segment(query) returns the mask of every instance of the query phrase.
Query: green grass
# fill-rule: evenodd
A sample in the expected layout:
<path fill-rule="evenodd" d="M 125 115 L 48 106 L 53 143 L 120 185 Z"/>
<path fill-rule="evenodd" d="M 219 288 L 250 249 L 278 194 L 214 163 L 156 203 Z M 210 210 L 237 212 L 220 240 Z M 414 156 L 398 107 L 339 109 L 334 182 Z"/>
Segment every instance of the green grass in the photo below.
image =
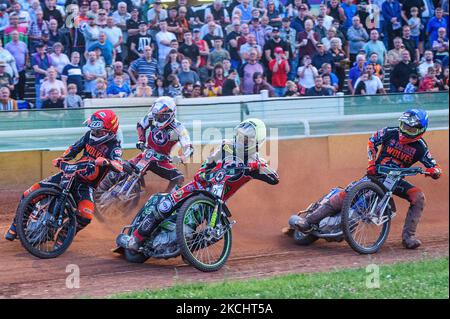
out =
<path fill-rule="evenodd" d="M 254 279 L 242 281 L 227 281 L 219 283 L 183 284 L 177 284 L 169 288 L 151 291 L 148 290 L 116 295 L 111 298 L 136 298 L 140 299 L 169 298 L 277 298 L 387 298 L 449 298 L 449 258 L 445 258 L 426 260 L 409 263 L 400 263 L 389 265 L 381 265 L 379 269 L 379 288 L 366 288 L 366 282 L 368 275 L 365 268 L 316 273 L 288 275 L 279 276 L 266 279 Z"/>

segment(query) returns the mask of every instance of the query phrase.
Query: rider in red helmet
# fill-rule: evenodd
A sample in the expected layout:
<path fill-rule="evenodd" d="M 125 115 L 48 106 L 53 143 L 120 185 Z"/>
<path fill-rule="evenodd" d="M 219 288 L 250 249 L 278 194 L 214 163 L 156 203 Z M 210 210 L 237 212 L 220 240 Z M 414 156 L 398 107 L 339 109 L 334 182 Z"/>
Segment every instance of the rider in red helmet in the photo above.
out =
<path fill-rule="evenodd" d="M 94 208 L 93 193 L 100 182 L 111 169 L 120 172 L 122 171 L 122 152 L 121 145 L 116 136 L 119 126 L 119 121 L 117 116 L 112 110 L 100 110 L 93 113 L 85 123 L 89 129 L 77 142 L 72 145 L 59 157 L 53 160 L 52 164 L 58 168 L 61 161 L 68 161 L 74 159 L 79 153 L 83 152 L 82 157 L 76 161 L 77 165 L 86 166 L 86 170 L 81 176 L 81 180 L 73 194 L 78 206 L 77 224 L 78 231 L 82 229 L 90 223 L 93 216 Z M 63 174 L 60 172 L 33 185 L 23 193 L 22 199 L 41 187 L 51 187 L 55 185 L 60 185 Z M 11 241 L 16 238 L 16 226 L 14 220 L 5 236 L 6 239 Z M 95 162 L 95 166 L 91 165 Z"/>

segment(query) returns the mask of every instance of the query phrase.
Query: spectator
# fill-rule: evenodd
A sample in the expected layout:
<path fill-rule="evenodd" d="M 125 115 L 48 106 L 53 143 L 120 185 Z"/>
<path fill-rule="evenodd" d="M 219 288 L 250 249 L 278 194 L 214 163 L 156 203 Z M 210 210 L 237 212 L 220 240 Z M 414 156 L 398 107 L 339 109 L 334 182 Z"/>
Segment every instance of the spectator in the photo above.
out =
<path fill-rule="evenodd" d="M 241 63 L 241 59 L 239 54 L 238 45 L 238 39 L 241 35 L 241 25 L 238 19 L 232 22 L 233 29 L 226 35 L 225 42 L 227 45 L 227 49 L 230 54 L 231 62 L 232 67 L 236 69 L 240 67 Z"/>
<path fill-rule="evenodd" d="M 402 53 L 402 61 L 395 66 L 391 72 L 390 79 L 390 92 L 392 93 L 399 92 L 403 92 L 405 88 L 409 81 L 411 74 L 416 74 L 417 71 L 415 65 L 411 62 L 411 58 L 408 50 L 404 50 Z"/>
<path fill-rule="evenodd" d="M 191 97 L 194 98 L 202 97 L 202 89 L 200 84 L 194 84 L 192 93 Z"/>
<path fill-rule="evenodd" d="M 189 82 L 188 82 L 183 86 L 182 93 L 183 98 L 191 98 L 192 96 L 193 87 L 193 83 Z"/>
<path fill-rule="evenodd" d="M 271 39 L 269 39 L 266 43 L 264 47 L 264 57 L 263 61 L 267 61 L 267 66 L 275 57 L 275 50 L 278 46 L 279 47 L 284 50 L 283 51 L 286 59 L 289 60 L 292 56 L 291 48 L 290 47 L 289 43 L 283 40 L 282 39 L 278 27 L 274 27 L 272 30 Z"/>
<path fill-rule="evenodd" d="M 412 94 L 417 92 L 418 88 L 418 84 L 419 80 L 417 74 L 411 74 L 409 77 L 409 81 L 404 90 L 404 93 Z"/>
<path fill-rule="evenodd" d="M 320 69 L 319 72 L 322 77 L 327 76 L 329 76 L 330 80 L 330 85 L 333 86 L 334 89 L 333 90 L 334 92 L 338 91 L 339 85 L 339 80 L 337 76 L 332 71 L 332 65 L 329 63 L 324 63 Z"/>
<path fill-rule="evenodd" d="M 112 14 L 113 20 L 115 25 L 125 32 L 127 30 L 126 28 L 126 24 L 127 20 L 131 18 L 131 14 L 127 12 L 127 3 L 125 2 L 119 2 L 117 5 L 117 10 Z"/>
<path fill-rule="evenodd" d="M 41 84 L 44 80 L 47 75 L 47 71 L 51 66 L 51 58 L 46 52 L 45 44 L 42 42 L 36 45 L 36 53 L 32 55 L 31 62 L 31 66 L 33 67 L 35 79 L 36 103 L 35 105 L 37 109 L 40 109 L 42 104 L 41 103 L 40 95 L 41 89 Z"/>
<path fill-rule="evenodd" d="M 326 50 L 324 45 L 322 43 L 318 43 L 316 46 L 317 50 L 317 54 L 314 55 L 312 59 L 312 64 L 316 69 L 320 69 L 324 63 L 328 63 L 332 65 L 334 65 L 333 55 L 327 50 Z"/>
<path fill-rule="evenodd" d="M 8 87 L 5 86 L 0 88 L 0 111 L 16 111 L 18 110 L 17 101 L 11 98 L 10 97 L 10 91 Z"/>
<path fill-rule="evenodd" d="M 349 45 L 350 61 L 355 63 L 356 56 L 364 46 L 367 41 L 369 40 L 369 36 L 366 30 L 361 23 L 359 16 L 354 16 L 352 19 L 352 26 L 348 29 L 347 34 Z"/>
<path fill-rule="evenodd" d="M 101 77 L 99 77 L 94 80 L 95 86 L 90 93 L 90 94 L 92 97 L 93 98 L 107 98 L 107 84 L 105 79 Z"/>
<path fill-rule="evenodd" d="M 358 82 L 358 84 L 355 89 L 353 95 L 367 95 L 367 92 L 365 83 L 368 79 L 368 74 L 365 70 L 364 72 L 362 72 L 357 82 Z"/>
<path fill-rule="evenodd" d="M 331 28 L 334 18 L 328 15 L 328 9 L 326 5 L 324 4 L 320 4 L 319 11 L 319 17 L 323 17 L 323 23 L 326 30 L 328 30 Z"/>
<path fill-rule="evenodd" d="M 319 40 L 318 34 L 313 31 L 313 20 L 309 19 L 305 21 L 305 27 L 304 31 L 298 32 L 297 35 L 297 45 L 299 52 L 299 57 L 301 58 L 307 55 L 312 56 L 317 53 L 316 46 L 318 44 Z"/>
<path fill-rule="evenodd" d="M 286 84 L 286 92 L 284 96 L 287 97 L 296 97 L 300 96 L 300 93 L 298 92 L 298 88 L 294 81 L 287 81 Z"/>
<path fill-rule="evenodd" d="M 131 89 L 131 79 L 129 75 L 124 71 L 124 67 L 122 62 L 120 61 L 115 61 L 113 65 L 113 73 L 108 76 L 107 81 L 108 86 L 111 85 L 113 85 L 114 81 L 114 76 L 117 75 L 121 75 L 123 79 L 123 83 L 128 85 Z"/>
<path fill-rule="evenodd" d="M 267 5 L 267 11 L 266 15 L 269 19 L 269 23 L 272 27 L 276 27 L 280 28 L 281 26 L 281 24 L 282 18 L 280 13 L 275 6 L 275 4 L 273 0 L 268 0 Z"/>
<path fill-rule="evenodd" d="M 95 15 L 90 14 L 89 16 L 88 14 L 88 24 L 83 27 L 83 33 L 85 41 L 85 46 L 87 51 L 91 51 L 88 49 L 95 43 L 99 40 L 100 33 L 101 29 L 97 26 L 96 19 Z"/>
<path fill-rule="evenodd" d="M 292 19 L 291 27 L 296 30 L 297 34 L 297 38 L 298 37 L 298 33 L 301 32 L 305 31 L 305 23 L 308 19 L 309 20 L 313 18 L 309 15 L 308 7 L 304 4 L 300 4 L 297 14 L 293 20 Z"/>
<path fill-rule="evenodd" d="M 387 35 L 388 49 L 393 49 L 393 39 L 398 36 L 400 36 L 401 28 L 401 6 L 398 0 L 387 0 L 382 4 L 382 8 L 381 12 L 385 21 L 387 22 L 386 25 Z"/>
<path fill-rule="evenodd" d="M 163 9 L 162 6 L 162 2 L 159 0 L 155 0 L 154 4 L 152 9 L 148 10 L 147 15 L 147 20 L 150 24 L 150 28 L 155 30 L 158 29 L 160 22 L 165 21 L 168 17 L 167 10 Z"/>
<path fill-rule="evenodd" d="M 323 87 L 323 81 L 322 77 L 318 75 L 319 76 L 315 76 L 314 81 L 314 86 L 313 86 L 306 90 L 306 95 L 309 96 L 330 96 L 332 95 L 332 91 L 329 89 Z"/>
<path fill-rule="evenodd" d="M 244 95 L 249 94 L 253 94 L 254 90 L 254 82 L 253 77 L 256 72 L 263 74 L 264 70 L 263 66 L 258 62 L 257 57 L 257 51 L 254 49 L 250 51 L 249 58 L 242 66 L 239 73 L 241 78 L 241 86 L 240 90 Z"/>
<path fill-rule="evenodd" d="M 197 73 L 196 72 L 191 70 L 191 62 L 189 58 L 183 58 L 181 62 L 181 70 L 179 70 L 178 77 L 180 82 L 183 86 L 188 82 L 190 82 L 194 84 L 196 83 L 200 83 L 200 79 Z"/>
<path fill-rule="evenodd" d="M 433 43 L 432 48 L 435 58 L 441 60 L 441 61 L 446 57 L 448 57 L 449 53 L 448 54 L 449 48 L 449 40 L 447 36 L 447 32 L 445 28 L 439 28 L 438 31 L 438 37 Z"/>
<path fill-rule="evenodd" d="M 160 26 L 160 30 L 156 35 L 156 41 L 158 48 L 158 66 L 160 73 L 163 73 L 163 69 L 165 64 L 165 60 L 171 49 L 170 44 L 172 40 L 176 40 L 176 36 L 172 33 L 167 30 L 167 26 L 168 26 L 166 21 L 161 21 L 159 25 Z"/>
<path fill-rule="evenodd" d="M 439 81 L 436 77 L 435 71 L 434 67 L 429 67 L 426 74 L 421 81 L 419 87 L 419 92 L 438 92 L 439 90 Z"/>
<path fill-rule="evenodd" d="M 241 23 L 249 23 L 252 17 L 252 13 L 251 13 L 253 8 L 251 4 L 250 5 L 250 0 L 242 0 L 240 4 L 235 7 L 232 14 L 234 16 L 236 11 L 239 10 L 241 13 Z"/>
<path fill-rule="evenodd" d="M 122 47 L 121 47 L 124 40 L 124 37 L 121 29 L 115 25 L 115 22 L 113 17 L 107 17 L 106 22 L 107 20 L 107 24 L 106 27 L 101 30 L 106 34 L 107 40 L 107 41 L 111 43 L 115 52 L 115 60 L 120 61 L 124 60 L 123 59 L 122 54 Z"/>
<path fill-rule="evenodd" d="M 154 97 L 161 97 L 166 95 L 166 91 L 164 87 L 164 80 L 162 77 L 158 76 L 155 81 L 155 86 L 154 90 L 152 87 Z"/>
<path fill-rule="evenodd" d="M 163 74 L 164 78 L 168 81 L 168 76 L 171 74 L 178 74 L 178 73 L 181 69 L 181 56 L 176 49 L 171 49 L 166 59 L 167 61 L 164 67 L 164 71 Z M 168 82 L 166 82 L 167 86 Z"/>
<path fill-rule="evenodd" d="M 367 76 L 367 80 L 365 81 L 366 91 L 368 95 L 374 95 L 378 93 L 379 92 L 383 94 L 386 94 L 385 90 L 381 81 L 374 73 L 374 69 L 372 64 L 368 64 L 366 67 Z M 360 81 L 360 79 L 358 79 L 355 84 L 355 88 L 357 87 Z"/>
<path fill-rule="evenodd" d="M 250 34 L 254 35 L 256 44 L 260 46 L 260 47 L 264 47 L 266 40 L 266 33 L 265 28 L 262 27 L 259 18 L 253 18 L 252 21 L 251 25 L 249 28 L 249 34 Z"/>
<path fill-rule="evenodd" d="M 67 90 L 67 95 L 64 100 L 64 108 L 79 108 L 84 107 L 84 103 L 82 99 L 78 94 L 77 96 L 77 89 L 78 91 L 77 85 L 72 83 L 68 85 Z"/>
<path fill-rule="evenodd" d="M 81 95 L 83 88 L 83 75 L 82 70 L 79 64 L 80 60 L 80 53 L 74 51 L 71 55 L 71 59 L 70 63 L 65 66 L 62 71 L 61 76 L 62 80 L 67 87 L 71 84 L 75 85 L 77 89 L 76 94 Z"/>
<path fill-rule="evenodd" d="M 18 72 L 15 59 L 13 55 L 6 49 L 2 47 L 2 42 L 0 39 L 0 61 L 2 61 L 6 63 L 5 68 L 5 72 L 9 74 L 11 77 L 14 83 L 17 83 L 18 79 Z"/>
<path fill-rule="evenodd" d="M 238 73 L 235 69 L 231 69 L 229 72 L 228 76 L 223 85 L 222 90 L 222 96 L 227 96 L 238 95 L 240 91 L 239 90 L 239 86 L 237 82 L 238 74 Z"/>
<path fill-rule="evenodd" d="M 427 50 L 426 52 L 425 50 L 423 62 L 419 64 L 418 68 L 418 72 L 421 77 L 424 77 L 428 72 L 428 68 L 430 67 L 434 67 L 434 61 L 433 63 L 434 58 L 433 56 L 433 52 L 429 50 Z"/>
<path fill-rule="evenodd" d="M 447 21 L 443 16 L 443 12 L 442 8 L 438 7 L 435 10 L 435 16 L 430 19 L 427 24 L 426 29 L 426 33 L 428 41 L 429 47 L 431 48 L 433 43 L 438 37 L 438 31 L 441 27 L 445 29 L 447 29 L 448 25 L 447 26 Z"/>
<path fill-rule="evenodd" d="M 53 45 L 58 42 L 62 43 L 64 41 L 63 38 L 64 38 L 62 33 L 58 28 L 58 24 L 57 20 L 53 19 L 52 18 L 49 22 L 49 28 L 48 32 L 44 31 L 42 34 L 43 38 L 47 35 L 48 37 L 48 41 L 46 42 L 48 47 L 49 48 L 53 48 Z"/>
<path fill-rule="evenodd" d="M 152 57 L 153 53 L 151 46 L 145 46 L 144 49 L 144 56 L 139 58 L 132 62 L 128 70 L 128 74 L 129 74 L 133 83 L 137 83 L 137 76 L 141 74 L 146 75 L 148 79 L 148 83 L 150 87 L 155 88 L 155 80 L 159 73 L 157 61 Z"/>
<path fill-rule="evenodd" d="M 319 38 L 320 39 L 325 38 L 327 34 L 328 29 L 324 27 L 324 17 L 320 15 L 317 18 L 315 25 L 313 30 L 318 34 Z"/>
<path fill-rule="evenodd" d="M 31 19 L 29 14 L 27 11 L 23 10 L 21 4 L 18 2 L 16 2 L 12 4 L 12 9 L 11 13 L 16 13 L 19 18 L 19 25 L 24 27 L 29 28 L 31 21 Z"/>
<path fill-rule="evenodd" d="M 402 37 L 402 41 L 405 48 L 405 49 L 409 51 L 411 59 L 415 64 L 419 64 L 420 55 L 418 47 L 415 41 L 411 36 L 411 31 L 410 26 L 406 25 L 401 29 L 403 30 Z"/>
<path fill-rule="evenodd" d="M 419 45 L 420 39 L 420 35 L 423 28 L 424 28 L 422 24 L 421 19 L 419 16 L 419 11 L 417 7 L 412 7 L 410 12 L 411 12 L 410 18 L 406 21 L 409 26 L 411 31 L 411 38 L 415 41 L 417 48 Z"/>
<path fill-rule="evenodd" d="M 184 40 L 183 44 L 181 44 L 178 50 L 183 56 L 188 58 L 192 61 L 193 65 L 193 66 L 196 70 L 200 65 L 201 61 L 200 56 L 200 52 L 199 48 L 193 41 L 193 37 L 191 31 L 186 31 L 183 36 Z M 180 80 L 181 82 L 181 77 Z"/>
<path fill-rule="evenodd" d="M 135 6 L 131 10 L 130 14 L 130 18 L 126 21 L 126 27 L 128 35 L 128 40 L 132 37 L 136 35 L 140 32 L 140 30 L 139 26 L 141 22 L 147 27 L 147 22 L 143 20 L 140 20 L 140 15 L 139 8 Z M 102 10 L 104 11 L 100 11 L 99 15 L 103 15 L 106 16 L 106 12 L 103 8 Z"/>
<path fill-rule="evenodd" d="M 402 53 L 405 49 L 403 45 L 403 43 L 402 38 L 398 37 L 397 37 L 393 40 L 394 46 L 394 48 L 388 51 L 387 56 L 387 62 L 391 67 L 395 67 L 402 59 Z"/>
<path fill-rule="evenodd" d="M 229 23 L 230 21 L 229 15 L 227 10 L 226 9 L 223 5 L 221 0 L 214 0 L 212 4 L 205 9 L 204 19 L 206 20 L 207 15 L 212 15 L 214 19 L 215 22 L 220 25 L 224 25 Z"/>
<path fill-rule="evenodd" d="M 42 109 L 60 109 L 64 108 L 64 99 L 59 93 L 58 89 L 54 88 L 52 88 L 48 93 L 48 97 L 42 104 Z"/>
<path fill-rule="evenodd" d="M 286 89 L 287 76 L 290 70 L 289 62 L 286 60 L 284 51 L 280 46 L 274 49 L 275 58 L 269 62 L 269 69 L 272 73 L 272 85 L 276 95 L 280 97 L 284 96 Z"/>
<path fill-rule="evenodd" d="M 209 20 L 200 30 L 200 37 L 207 42 L 210 47 L 213 47 L 215 38 L 224 36 L 223 35 L 222 28 L 213 21 L 213 17 L 209 15 Z"/>
<path fill-rule="evenodd" d="M 64 68 L 64 67 L 70 63 L 69 59 L 65 53 L 63 53 L 63 46 L 60 42 L 56 42 L 53 46 L 53 53 L 50 54 L 51 61 L 52 65 L 57 71 L 60 77 Z"/>
<path fill-rule="evenodd" d="M 122 98 L 127 97 L 131 94 L 131 90 L 129 86 L 123 82 L 123 76 L 118 74 L 114 76 L 114 81 L 113 85 L 109 86 L 108 85 L 107 92 L 108 97 L 117 98 Z"/>
<path fill-rule="evenodd" d="M 113 47 L 113 44 L 107 40 L 107 35 L 105 32 L 101 31 L 100 32 L 98 41 L 93 43 L 88 49 L 88 51 L 93 51 L 97 50 L 97 49 L 101 51 L 101 55 L 104 59 L 106 67 L 110 67 L 115 59 L 115 51 Z"/>
<path fill-rule="evenodd" d="M 208 54 L 207 67 L 209 70 L 213 70 L 215 65 L 218 63 L 223 63 L 224 58 L 225 59 L 230 59 L 230 55 L 229 52 L 222 48 L 223 40 L 222 38 L 216 38 L 214 41 L 214 50 Z"/>
<path fill-rule="evenodd" d="M 328 3 L 328 13 L 335 21 L 339 21 L 340 25 L 341 24 L 346 21 L 346 16 L 344 10 L 340 5 L 340 1 L 338 0 L 330 0 Z"/>
<path fill-rule="evenodd" d="M 223 64 L 219 63 L 215 65 L 215 66 L 212 73 L 212 78 L 214 79 L 214 83 L 215 87 L 223 87 L 224 81 L 225 81 Z"/>
<path fill-rule="evenodd" d="M 373 52 L 369 57 L 369 61 L 365 65 L 370 64 L 373 66 L 375 75 L 382 80 L 384 79 L 384 70 L 383 66 L 377 63 L 378 59 L 378 57 L 377 53 Z"/>
<path fill-rule="evenodd" d="M 247 61 L 250 50 L 254 48 L 258 51 L 258 59 L 260 59 L 262 55 L 262 47 L 257 44 L 255 35 L 251 33 L 247 34 L 247 39 L 246 43 L 241 46 L 239 51 L 240 57 L 242 61 Z"/>
<path fill-rule="evenodd" d="M 356 65 L 350 69 L 348 79 L 348 85 L 349 93 L 353 95 L 354 95 L 355 89 L 355 84 L 358 79 L 361 75 L 361 73 L 365 70 L 366 60 L 365 56 L 363 54 L 359 54 L 356 58 Z"/>
<path fill-rule="evenodd" d="M 98 60 L 95 52 L 91 50 L 88 54 L 88 59 L 87 63 L 83 66 L 82 71 L 85 81 L 85 94 L 88 98 L 92 94 L 97 84 L 97 79 L 100 78 L 106 80 L 106 73 L 105 66 Z"/>
<path fill-rule="evenodd" d="M 49 98 L 50 90 L 55 89 L 56 89 L 58 94 L 58 98 L 64 99 L 67 94 L 66 86 L 65 85 L 62 81 L 57 79 L 57 74 L 58 76 L 57 70 L 53 67 L 49 67 L 47 70 L 47 76 L 43 82 L 42 83 L 40 89 L 40 97 L 41 101 L 45 101 Z"/>
<path fill-rule="evenodd" d="M 153 92 L 151 87 L 149 86 L 148 85 L 148 78 L 144 75 L 140 75 L 138 79 L 138 82 L 136 86 L 135 90 L 133 94 L 134 97 L 149 97 L 153 96 Z"/>
<path fill-rule="evenodd" d="M 31 52 L 35 52 L 35 48 L 36 44 L 40 42 L 42 38 L 42 34 L 44 31 L 49 32 L 49 22 L 44 20 L 44 15 L 42 10 L 38 10 L 40 11 L 36 11 L 36 21 L 31 22 L 29 31 L 29 35 L 28 37 L 30 42 L 30 46 Z"/>
<path fill-rule="evenodd" d="M 178 79 L 177 75 L 173 74 L 171 74 L 170 76 L 169 74 L 168 80 L 170 84 L 169 85 L 167 88 L 167 95 L 173 98 L 175 98 L 178 96 L 182 96 L 182 92 L 183 88 Z"/>
<path fill-rule="evenodd" d="M 315 85 L 315 78 L 320 75 L 319 74 L 317 68 L 312 65 L 310 56 L 308 55 L 307 55 L 303 57 L 302 66 L 299 67 L 297 72 L 299 79 L 298 83 L 301 87 L 302 88 L 307 90 Z"/>
<path fill-rule="evenodd" d="M 12 31 L 11 36 L 12 40 L 4 47 L 14 58 L 16 67 L 18 74 L 18 79 L 14 94 L 15 98 L 20 100 L 24 100 L 25 84 L 26 78 L 25 73 L 25 69 L 29 62 L 29 52 L 25 43 L 19 39 L 19 33 L 16 31 Z M 2 51 L 1 48 L 1 39 L 0 42 L 0 56 Z M 15 66 L 11 58 L 13 64 L 9 64 L 12 68 Z"/>
<path fill-rule="evenodd" d="M 375 52 L 376 54 L 377 52 L 378 58 L 377 63 L 381 65 L 384 65 L 384 61 L 386 60 L 386 49 L 383 43 L 384 42 L 379 41 L 379 34 L 377 30 L 373 29 L 370 33 L 370 41 L 364 45 L 363 49 L 366 53 L 366 55 L 370 57 L 371 53 Z"/>
<path fill-rule="evenodd" d="M 0 33 L 2 33 L 9 25 L 9 15 L 7 11 L 7 6 L 5 3 L 1 3 L 0 6 Z"/>
<path fill-rule="evenodd" d="M 44 20 L 49 21 L 53 19 L 57 21 L 58 28 L 62 27 L 64 22 L 63 17 L 61 13 L 56 7 L 56 0 L 47 0 L 43 9 L 44 16 Z"/>
<path fill-rule="evenodd" d="M 331 76 L 328 74 L 323 74 L 321 75 L 323 82 L 323 87 L 326 89 L 330 90 L 331 94 L 331 95 L 335 95 L 337 91 L 337 90 L 336 86 L 332 84 L 331 80 Z"/>
<path fill-rule="evenodd" d="M 16 30 L 19 34 L 19 38 L 20 40 L 28 45 L 28 28 L 24 26 L 20 26 L 19 23 L 19 18 L 17 14 L 12 12 L 9 16 L 9 26 L 5 28 L 3 33 L 4 37 L 3 36 L 3 41 L 5 45 L 11 41 L 11 33 Z"/>
<path fill-rule="evenodd" d="M 144 55 L 144 47 L 148 46 L 152 47 L 153 51 L 153 55 L 156 59 L 157 55 L 155 50 L 156 48 L 155 41 L 153 37 L 150 33 L 147 25 L 145 21 L 140 21 L 138 24 L 138 31 L 134 36 L 129 36 L 128 41 L 129 39 L 128 46 L 129 46 L 127 62 L 133 61 Z"/>
<path fill-rule="evenodd" d="M 260 94 L 262 90 L 267 90 L 268 92 L 269 97 L 275 97 L 277 96 L 272 86 L 269 83 L 268 84 L 264 78 L 262 73 L 258 72 L 257 72 L 253 74 L 254 87 L 253 88 L 253 94 Z"/>
<path fill-rule="evenodd" d="M 11 76 L 5 71 L 6 65 L 7 64 L 3 61 L 0 61 L 0 88 L 5 87 L 7 87 L 10 91 L 14 90 L 14 84 Z"/>
<path fill-rule="evenodd" d="M 343 10 L 345 15 L 345 19 L 342 24 L 343 29 L 346 31 L 352 26 L 353 19 L 356 15 L 358 10 L 358 8 L 354 3 L 353 5 L 354 0 L 344 0 L 341 5 L 341 7 Z"/>

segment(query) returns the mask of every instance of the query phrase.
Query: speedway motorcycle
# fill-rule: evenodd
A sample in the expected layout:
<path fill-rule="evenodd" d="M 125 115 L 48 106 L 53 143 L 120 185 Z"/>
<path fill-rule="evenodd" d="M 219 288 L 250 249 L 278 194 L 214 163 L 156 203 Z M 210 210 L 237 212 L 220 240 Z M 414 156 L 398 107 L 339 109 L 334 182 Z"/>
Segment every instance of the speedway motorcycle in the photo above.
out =
<path fill-rule="evenodd" d="M 149 205 L 157 205 L 161 207 L 171 207 L 172 213 L 169 218 L 165 219 L 144 243 L 138 252 L 117 247 L 116 252 L 123 253 L 129 262 L 142 263 L 150 258 L 163 259 L 173 258 L 181 255 L 185 262 L 192 265 L 199 270 L 206 272 L 216 271 L 222 268 L 230 255 L 232 242 L 232 227 L 235 223 L 231 218 L 231 213 L 225 203 L 229 196 L 237 190 L 227 184 L 229 180 L 239 173 L 244 174 L 249 168 L 245 166 L 223 168 L 216 168 L 206 176 L 208 186 L 203 189 L 190 188 L 191 183 L 170 194 L 172 201 L 168 199 L 159 202 L 157 197 L 165 194 L 155 194 L 149 200 Z M 122 233 L 132 234 L 138 227 L 145 216 L 145 211 L 143 208 L 136 216 L 130 225 L 124 227 Z M 236 184 L 235 188 L 241 187 Z"/>
<path fill-rule="evenodd" d="M 393 192 L 401 179 L 407 176 L 413 176 L 426 173 L 419 167 L 403 168 L 398 168 L 379 165 L 377 169 L 378 174 L 384 177 L 382 182 L 376 178 L 371 176 L 364 177 L 364 180 L 356 184 L 348 191 L 344 200 L 342 209 L 340 213 L 335 215 L 324 218 L 314 230 L 306 234 L 295 229 L 295 223 L 297 216 L 291 217 L 289 221 L 290 229 L 289 229 L 298 245 L 309 245 L 321 238 L 331 241 L 340 241 L 345 240 L 355 252 L 362 254 L 372 254 L 378 252 L 386 240 L 389 234 L 391 221 L 396 215 L 396 210 L 395 203 L 393 199 Z M 317 202 L 312 204 L 305 210 L 300 212 L 298 215 L 306 218 L 310 214 L 318 207 L 319 203 Z"/>
<path fill-rule="evenodd" d="M 100 216 L 105 216 L 113 205 L 117 205 L 120 210 L 125 212 L 135 208 L 138 204 L 141 197 L 141 194 L 145 188 L 145 181 L 144 177 L 148 170 L 149 165 L 155 161 L 171 161 L 171 157 L 166 155 L 160 154 L 151 149 L 146 148 L 144 151 L 144 156 L 134 165 L 126 160 L 124 164 L 124 173 L 109 172 L 107 177 L 102 182 L 97 189 L 94 195 L 97 210 Z"/>
<path fill-rule="evenodd" d="M 62 254 L 68 249 L 72 242 L 77 231 L 77 204 L 73 197 L 73 193 L 76 188 L 79 178 L 80 173 L 86 170 L 91 165 L 95 168 L 94 162 L 81 162 L 74 164 L 63 161 L 58 165 L 63 174 L 60 184 L 49 187 L 42 187 L 34 191 L 24 198 L 19 205 L 16 215 L 17 233 L 23 247 L 31 254 L 42 259 L 55 258 Z"/>

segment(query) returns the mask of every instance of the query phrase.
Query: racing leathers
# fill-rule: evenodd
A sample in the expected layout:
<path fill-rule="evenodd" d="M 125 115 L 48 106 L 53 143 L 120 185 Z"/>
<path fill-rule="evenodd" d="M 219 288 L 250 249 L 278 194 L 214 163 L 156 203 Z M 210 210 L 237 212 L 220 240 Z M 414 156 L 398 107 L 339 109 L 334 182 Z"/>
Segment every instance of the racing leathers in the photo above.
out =
<path fill-rule="evenodd" d="M 76 202 L 79 213 L 77 215 L 77 232 L 90 223 L 93 217 L 94 209 L 93 192 L 100 182 L 111 169 L 121 173 L 123 168 L 121 143 L 114 138 L 102 144 L 91 143 L 90 136 L 90 132 L 88 132 L 65 151 L 60 158 L 53 161 L 54 166 L 59 166 L 61 161 L 66 161 L 73 160 L 78 154 L 82 152 L 82 156 L 74 164 L 79 169 L 84 169 L 79 176 L 78 181 L 72 194 Z M 57 187 L 64 182 L 64 173 L 60 172 L 33 185 L 23 193 L 21 200 L 28 196 L 32 192 L 42 187 Z M 7 236 L 9 240 L 13 240 L 16 236 L 15 227 L 15 221 L 8 230 Z"/>
<path fill-rule="evenodd" d="M 183 155 L 180 158 L 182 162 L 190 157 L 193 152 L 193 147 L 187 130 L 179 121 L 175 120 L 167 126 L 161 129 L 152 124 L 153 120 L 151 114 L 143 117 L 141 121 L 137 123 L 138 142 L 137 145 L 144 145 L 146 141 L 146 147 L 160 154 L 169 156 L 173 147 L 179 142 L 181 145 Z M 150 162 L 148 169 L 159 176 L 170 181 L 169 185 L 166 192 L 170 192 L 176 185 L 181 186 L 184 182 L 184 176 L 174 165 L 167 160 Z M 141 153 L 129 161 L 131 164 L 137 164 L 144 154 Z M 148 138 L 145 137 L 148 130 Z"/>
<path fill-rule="evenodd" d="M 221 145 L 213 152 L 201 166 L 194 176 L 194 180 L 177 190 L 167 194 L 156 194 L 150 198 L 148 202 L 142 209 L 147 211 L 146 216 L 138 228 L 134 232 L 132 236 L 121 234 L 117 240 L 117 244 L 121 247 L 137 250 L 141 243 L 150 236 L 159 224 L 173 213 L 173 209 L 182 201 L 193 194 L 197 190 L 204 190 L 209 186 L 208 175 L 213 172 L 223 168 L 242 167 L 248 167 L 248 170 L 237 170 L 236 175 L 227 181 L 227 189 L 224 197 L 224 201 L 231 197 L 239 189 L 245 184 L 253 179 L 261 180 L 271 185 L 275 185 L 279 183 L 279 177 L 277 173 L 268 166 L 265 160 L 259 157 L 258 153 L 248 156 L 244 161 L 236 156 L 236 151 L 231 142 L 227 141 L 223 141 Z"/>

